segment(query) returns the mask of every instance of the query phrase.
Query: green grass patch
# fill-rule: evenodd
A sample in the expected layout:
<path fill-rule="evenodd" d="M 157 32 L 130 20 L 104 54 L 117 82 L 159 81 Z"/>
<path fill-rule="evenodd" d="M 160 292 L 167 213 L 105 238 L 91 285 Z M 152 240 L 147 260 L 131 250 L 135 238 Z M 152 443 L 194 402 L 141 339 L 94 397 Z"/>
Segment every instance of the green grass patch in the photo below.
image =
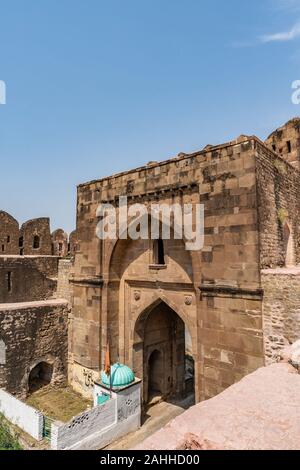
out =
<path fill-rule="evenodd" d="M 7 422 L 4 417 L 0 413 L 0 450 L 22 450 L 22 448 L 19 443 L 16 437 L 12 435 L 12 434 L 7 423 Z"/>

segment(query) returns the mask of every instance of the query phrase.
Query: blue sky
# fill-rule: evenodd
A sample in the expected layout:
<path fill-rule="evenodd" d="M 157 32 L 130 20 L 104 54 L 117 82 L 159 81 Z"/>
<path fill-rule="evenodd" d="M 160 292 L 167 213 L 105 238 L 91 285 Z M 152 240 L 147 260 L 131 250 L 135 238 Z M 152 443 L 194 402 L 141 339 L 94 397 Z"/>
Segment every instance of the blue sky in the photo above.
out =
<path fill-rule="evenodd" d="M 0 79 L 7 83 L 7 104 L 0 106 L 0 156 L 1 166 L 0 207 L 14 215 L 20 221 L 39 216 L 51 216 L 52 230 L 60 226 L 70 232 L 75 226 L 77 184 L 141 165 L 151 160 L 163 160 L 184 152 L 192 152 L 209 144 L 217 144 L 234 138 L 242 133 L 255 134 L 263 138 L 291 117 L 300 114 L 300 108 L 291 102 L 291 83 L 300 78 L 300 0 L 131 0 L 0 0 Z"/>

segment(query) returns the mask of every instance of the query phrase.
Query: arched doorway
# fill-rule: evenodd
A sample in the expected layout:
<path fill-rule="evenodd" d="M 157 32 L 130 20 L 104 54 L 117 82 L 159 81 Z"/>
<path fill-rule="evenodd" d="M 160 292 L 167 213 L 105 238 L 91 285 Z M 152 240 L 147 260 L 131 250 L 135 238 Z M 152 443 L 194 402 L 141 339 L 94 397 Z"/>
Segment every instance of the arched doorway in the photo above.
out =
<path fill-rule="evenodd" d="M 136 323 L 135 330 L 135 341 L 133 345 L 133 367 L 137 376 L 143 379 L 143 400 L 145 404 L 148 403 L 156 396 L 166 399 L 173 397 L 184 397 L 186 390 L 187 371 L 186 366 L 186 327 L 184 322 L 174 310 L 163 301 L 159 301 L 148 309 L 141 315 Z M 191 389 L 191 394 L 195 391 Z"/>
<path fill-rule="evenodd" d="M 47 385 L 51 383 L 53 371 L 53 365 L 46 362 L 41 362 L 35 366 L 31 371 L 29 375 L 28 384 L 29 393 L 32 393 Z"/>

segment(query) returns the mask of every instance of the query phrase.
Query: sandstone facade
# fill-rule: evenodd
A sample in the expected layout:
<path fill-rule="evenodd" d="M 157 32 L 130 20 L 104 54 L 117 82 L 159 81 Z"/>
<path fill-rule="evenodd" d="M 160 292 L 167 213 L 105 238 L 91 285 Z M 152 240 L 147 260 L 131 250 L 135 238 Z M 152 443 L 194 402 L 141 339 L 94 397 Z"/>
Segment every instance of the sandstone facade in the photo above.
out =
<path fill-rule="evenodd" d="M 86 395 L 91 395 L 93 380 L 98 379 L 109 341 L 113 363 L 118 360 L 130 366 L 143 382 L 143 398 L 146 403 L 154 391 L 164 396 L 187 392 L 185 356 L 189 355 L 189 370 L 194 372 L 196 401 L 209 399 L 268 362 L 276 361 L 283 346 L 296 339 L 299 329 L 299 302 L 297 278 L 282 273 L 273 279 L 270 269 L 296 266 L 300 260 L 300 201 L 298 197 L 299 177 L 295 154 L 291 162 L 290 144 L 279 145 L 279 139 L 292 139 L 291 150 L 297 147 L 297 120 L 293 120 L 264 143 L 254 136 L 242 136 L 224 145 L 210 146 L 192 154 L 183 154 L 161 163 L 151 162 L 146 166 L 78 186 L 77 203 L 77 228 L 69 237 L 69 259 L 59 260 L 59 256 L 65 256 L 67 240 L 63 230 L 54 231 L 51 239 L 48 218 L 24 224 L 19 235 L 19 248 L 24 256 L 16 256 L 17 223 L 3 212 L 0 233 L 7 254 L 0 257 L 0 295 L 4 302 L 20 302 L 63 297 L 72 307 L 69 323 L 68 351 L 69 355 L 69 380 L 75 389 Z M 129 208 L 137 202 L 145 205 L 150 213 L 151 204 L 202 204 L 204 208 L 204 247 L 196 251 L 186 251 L 185 239 L 178 240 L 170 223 L 171 240 L 132 240 L 121 236 L 114 240 L 99 240 L 96 235 L 98 205 L 110 202 L 120 214 L 119 197 L 125 195 L 128 199 Z M 17 285 L 16 298 L 11 294 Z"/>
<path fill-rule="evenodd" d="M 166 336 L 168 329 L 162 326 L 160 338 L 150 326 L 157 312 L 171 311 L 178 323 L 182 322 L 191 337 L 192 353 L 195 365 L 195 388 L 197 401 L 211 398 L 246 375 L 265 364 L 265 335 L 263 317 L 264 312 L 262 268 L 297 264 L 300 257 L 299 229 L 298 225 L 300 206 L 297 196 L 300 181 L 298 169 L 290 165 L 289 152 L 272 148 L 269 140 L 265 143 L 254 137 L 243 136 L 224 145 L 210 146 L 193 154 L 181 154 L 176 158 L 160 163 L 152 162 L 146 166 L 79 186 L 77 204 L 77 236 L 78 242 L 73 275 L 71 279 L 73 295 L 70 354 L 71 359 L 70 380 L 74 386 L 85 393 L 89 393 L 89 385 L 85 382 L 86 373 L 96 374 L 103 366 L 107 342 L 110 337 L 113 361 L 119 359 L 133 368 L 144 384 L 144 401 L 149 396 L 148 384 L 153 374 L 149 360 L 149 348 L 162 359 L 154 364 L 154 368 L 161 384 L 167 378 L 172 384 L 169 389 L 180 389 L 182 376 L 171 372 L 180 358 L 181 338 L 175 345 L 171 359 L 163 344 L 174 344 L 172 335 Z M 183 241 L 173 239 L 164 241 L 165 262 L 163 266 L 154 263 L 155 249 L 151 240 L 100 240 L 95 236 L 98 220 L 96 213 L 99 203 L 107 202 L 115 206 L 118 214 L 118 197 L 127 194 L 129 206 L 137 202 L 150 206 L 152 202 L 170 204 L 201 203 L 205 209 L 205 246 L 201 251 L 187 252 Z M 165 324 L 160 318 L 159 325 Z"/>

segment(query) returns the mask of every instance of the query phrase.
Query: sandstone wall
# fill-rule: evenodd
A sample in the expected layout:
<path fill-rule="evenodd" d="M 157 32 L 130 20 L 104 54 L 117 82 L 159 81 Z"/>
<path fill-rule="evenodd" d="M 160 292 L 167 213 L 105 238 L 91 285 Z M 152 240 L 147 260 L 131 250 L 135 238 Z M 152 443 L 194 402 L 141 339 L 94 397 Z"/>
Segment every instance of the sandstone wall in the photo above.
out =
<path fill-rule="evenodd" d="M 263 315 L 265 342 L 265 351 L 268 364 L 275 362 L 279 359 L 280 353 L 285 346 L 299 340 L 300 336 L 300 268 L 289 269 L 265 270 L 262 273 L 262 286 L 264 290 Z"/>
<path fill-rule="evenodd" d="M 150 306 L 153 302 L 162 299 L 190 324 L 194 347 L 197 399 L 210 398 L 264 363 L 262 324 L 262 296 L 260 281 L 258 223 L 257 216 L 256 157 L 257 140 L 243 136 L 235 141 L 221 146 L 211 147 L 191 155 L 186 155 L 161 163 L 156 163 L 108 178 L 78 186 L 77 213 L 77 234 L 79 242 L 72 282 L 74 287 L 74 300 L 72 316 L 73 332 L 72 349 L 80 366 L 96 370 L 102 367 L 108 331 L 119 341 L 120 350 L 127 354 L 124 344 L 132 342 L 137 312 Z M 136 202 L 148 204 L 152 202 L 180 203 L 201 202 L 205 207 L 205 245 L 202 252 L 191 252 L 189 266 L 186 266 L 186 249 L 177 250 L 175 263 L 171 252 L 166 271 L 150 270 L 148 261 L 142 265 L 141 259 L 146 259 L 147 247 L 142 254 L 137 243 L 131 252 L 136 263 L 127 266 L 128 279 L 112 276 L 111 264 L 115 251 L 119 249 L 122 257 L 122 245 L 118 242 L 100 242 L 95 235 L 97 223 L 96 211 L 99 202 L 109 202 L 116 205 L 119 195 L 129 195 L 129 205 Z M 177 282 L 180 272 L 186 272 L 184 281 Z M 132 367 L 132 355 L 130 347 L 128 352 L 129 363 Z M 125 314 L 119 317 L 119 307 Z M 141 297 L 140 301 L 134 300 L 136 295 Z"/>
<path fill-rule="evenodd" d="M 53 232 L 51 236 L 52 242 L 52 255 L 62 257 L 64 257 L 68 255 L 68 234 L 61 229 L 58 229 Z"/>
<path fill-rule="evenodd" d="M 76 252 L 78 243 L 76 230 L 74 230 L 69 236 L 69 254 L 73 257 L 74 257 Z"/>
<path fill-rule="evenodd" d="M 57 284 L 58 258 L 54 257 L 33 257 L 11 256 L 0 256 L 0 303 L 10 303 L 49 299 L 55 295 Z"/>
<path fill-rule="evenodd" d="M 58 384 L 64 382 L 67 377 L 67 353 L 68 331 L 68 307 L 66 302 L 61 300 L 54 300 L 41 302 L 10 304 L 0 304 L 0 338 L 4 342 L 6 350 L 5 364 L 0 365 L 0 387 L 17 396 L 24 398 L 28 390 L 28 380 L 30 372 L 38 363 L 43 362 L 53 365 L 52 383 Z"/>
<path fill-rule="evenodd" d="M 260 260 L 262 268 L 281 266 L 285 265 L 287 261 L 287 247 L 285 239 L 285 227 L 289 227 L 291 239 L 290 247 L 292 252 L 293 263 L 296 264 L 300 262 L 300 200 L 299 196 L 300 182 L 300 172 L 261 144 L 257 143 L 256 159 L 257 161 L 257 182 L 258 204 L 260 243 Z"/>
<path fill-rule="evenodd" d="M 22 225 L 20 231 L 20 238 L 22 242 L 20 247 L 22 255 L 52 255 L 52 247 L 50 229 L 50 222 L 49 218 L 39 218 L 37 219 L 29 220 Z"/>
<path fill-rule="evenodd" d="M 300 118 L 295 118 L 287 122 L 284 126 L 283 126 L 274 131 L 267 139 L 265 143 L 271 150 L 277 153 L 288 162 L 298 169 L 300 168 Z"/>
<path fill-rule="evenodd" d="M 71 303 L 72 293 L 71 291 L 70 278 L 73 266 L 73 264 L 71 260 L 67 259 L 60 259 L 58 265 L 58 269 L 57 290 L 56 295 L 58 298 L 62 298 L 66 299 L 69 303 Z"/>
<path fill-rule="evenodd" d="M 19 225 L 17 221 L 10 215 L 4 211 L 0 211 L 0 255 L 4 254 L 9 255 L 15 255 L 19 254 Z"/>

